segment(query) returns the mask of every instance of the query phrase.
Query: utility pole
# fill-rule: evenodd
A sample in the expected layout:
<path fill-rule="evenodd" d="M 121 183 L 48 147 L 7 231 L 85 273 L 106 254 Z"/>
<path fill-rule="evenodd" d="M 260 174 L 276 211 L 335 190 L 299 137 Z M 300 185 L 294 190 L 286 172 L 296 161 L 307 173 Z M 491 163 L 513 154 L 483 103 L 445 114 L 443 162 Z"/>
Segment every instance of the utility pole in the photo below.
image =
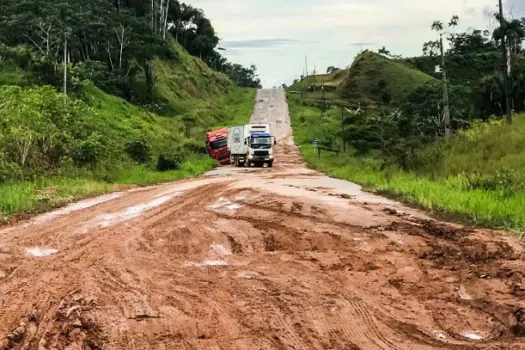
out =
<path fill-rule="evenodd" d="M 507 28 L 506 21 L 504 17 L 503 5 L 502 0 L 499 0 L 499 9 L 500 25 L 502 32 L 502 50 L 503 56 L 504 80 L 505 90 L 506 112 L 506 120 L 510 125 L 512 122 L 511 99 L 510 96 L 510 80 L 511 66 L 509 63 L 509 58 L 510 56 L 507 49 Z"/>
<path fill-rule="evenodd" d="M 342 135 L 343 153 L 346 153 L 346 149 L 345 132 L 345 125 L 344 112 L 344 108 L 345 108 L 342 104 L 341 107 L 341 119 L 342 131 Z"/>
<path fill-rule="evenodd" d="M 444 107 L 444 112 L 445 132 L 446 138 L 450 137 L 451 133 L 451 127 L 450 112 L 449 101 L 448 86 L 445 62 L 444 50 L 443 35 L 444 34 L 440 33 L 440 46 L 441 50 L 442 68 L 441 66 L 442 71 L 444 90 L 443 89 L 444 97 L 443 95 Z"/>
<path fill-rule="evenodd" d="M 323 107 L 323 111 L 326 111 L 327 107 L 326 97 L 325 92 L 325 88 L 323 83 L 322 89 L 322 93 Z"/>
<path fill-rule="evenodd" d="M 307 79 L 309 75 L 308 68 L 308 63 L 307 56 L 305 56 L 305 65 L 306 73 L 306 77 Z"/>

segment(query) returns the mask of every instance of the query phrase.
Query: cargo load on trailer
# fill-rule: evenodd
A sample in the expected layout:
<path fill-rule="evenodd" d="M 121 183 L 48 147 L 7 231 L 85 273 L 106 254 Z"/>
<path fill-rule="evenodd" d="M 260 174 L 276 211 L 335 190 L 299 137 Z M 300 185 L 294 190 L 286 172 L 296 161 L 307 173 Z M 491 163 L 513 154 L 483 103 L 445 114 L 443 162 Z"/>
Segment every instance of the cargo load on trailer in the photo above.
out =
<path fill-rule="evenodd" d="M 235 166 L 262 166 L 267 163 L 268 167 L 273 167 L 274 158 L 273 147 L 276 142 L 270 131 L 270 124 L 248 124 L 246 125 L 236 126 L 229 128 L 228 146 L 230 153 L 231 164 Z"/>

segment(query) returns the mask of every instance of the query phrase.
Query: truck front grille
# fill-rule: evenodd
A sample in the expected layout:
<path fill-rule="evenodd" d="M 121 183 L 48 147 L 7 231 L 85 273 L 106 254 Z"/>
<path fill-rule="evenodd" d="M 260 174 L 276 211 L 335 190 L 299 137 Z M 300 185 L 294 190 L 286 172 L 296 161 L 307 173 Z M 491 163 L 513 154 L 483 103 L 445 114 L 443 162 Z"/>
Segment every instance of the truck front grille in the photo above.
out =
<path fill-rule="evenodd" d="M 254 155 L 259 157 L 266 156 L 264 157 L 269 156 L 269 151 L 256 151 L 255 150 Z"/>

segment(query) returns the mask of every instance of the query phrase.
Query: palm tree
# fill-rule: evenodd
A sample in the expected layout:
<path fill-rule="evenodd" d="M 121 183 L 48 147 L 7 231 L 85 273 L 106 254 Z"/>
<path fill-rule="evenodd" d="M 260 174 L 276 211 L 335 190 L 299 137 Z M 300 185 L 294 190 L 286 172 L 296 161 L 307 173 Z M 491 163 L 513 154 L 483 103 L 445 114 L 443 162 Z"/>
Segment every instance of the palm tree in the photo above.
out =
<path fill-rule="evenodd" d="M 515 19 L 510 22 L 506 21 L 507 38 L 507 42 L 511 52 L 512 53 L 516 54 L 521 52 L 522 43 L 525 38 L 525 19 L 519 20 Z M 493 40 L 502 42 L 501 41 L 503 37 L 503 27 L 499 27 L 494 30 L 493 35 Z"/>
<path fill-rule="evenodd" d="M 432 23 L 431 29 L 435 31 L 440 32 L 444 29 L 443 22 L 438 20 L 437 20 Z"/>

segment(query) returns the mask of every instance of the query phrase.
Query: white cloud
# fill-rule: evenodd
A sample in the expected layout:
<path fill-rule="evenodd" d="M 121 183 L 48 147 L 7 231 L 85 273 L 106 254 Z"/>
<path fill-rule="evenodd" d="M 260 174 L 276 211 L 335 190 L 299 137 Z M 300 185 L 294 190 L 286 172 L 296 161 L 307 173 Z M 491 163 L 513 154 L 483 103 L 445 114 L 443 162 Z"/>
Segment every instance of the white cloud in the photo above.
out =
<path fill-rule="evenodd" d="M 322 71 L 329 65 L 347 66 L 361 48 L 351 43 L 377 43 L 376 47 L 385 45 L 392 52 L 408 56 L 420 54 L 423 41 L 431 40 L 434 34 L 430 30 L 430 25 L 435 18 L 447 21 L 454 13 L 460 16 L 460 30 L 471 27 L 484 28 L 490 25 L 484 13 L 485 9 L 497 10 L 494 0 L 327 0 L 320 1 L 306 0 L 192 0 L 188 2 L 196 7 L 202 8 L 211 20 L 219 35 L 226 42 L 248 42 L 253 43 L 244 47 L 236 46 L 234 52 L 225 51 L 226 56 L 239 63 L 257 65 L 262 79 L 265 86 L 279 85 L 283 82 L 289 82 L 300 75 L 304 65 L 304 56 L 308 55 L 310 71 L 315 66 Z M 266 44 L 262 48 L 252 44 L 258 41 Z M 280 41 L 280 45 L 269 45 L 274 40 Z M 524 0 L 509 0 L 520 3 Z"/>

